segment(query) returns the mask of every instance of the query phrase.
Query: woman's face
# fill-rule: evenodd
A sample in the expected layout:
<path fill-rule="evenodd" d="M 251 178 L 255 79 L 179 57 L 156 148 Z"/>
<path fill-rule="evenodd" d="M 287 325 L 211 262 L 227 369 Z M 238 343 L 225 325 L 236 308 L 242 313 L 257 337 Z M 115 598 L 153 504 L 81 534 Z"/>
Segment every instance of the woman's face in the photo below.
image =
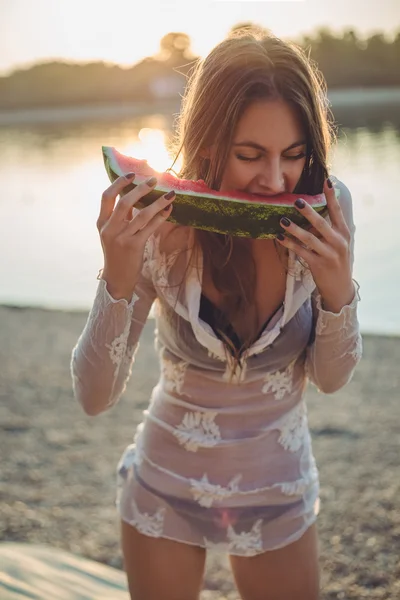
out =
<path fill-rule="evenodd" d="M 283 193 L 293 192 L 301 176 L 306 160 L 306 144 L 305 135 L 300 123 L 294 111 L 290 105 L 281 100 L 273 101 L 255 101 L 248 107 L 238 123 L 229 154 L 220 189 L 222 191 L 237 190 L 267 196 Z"/>

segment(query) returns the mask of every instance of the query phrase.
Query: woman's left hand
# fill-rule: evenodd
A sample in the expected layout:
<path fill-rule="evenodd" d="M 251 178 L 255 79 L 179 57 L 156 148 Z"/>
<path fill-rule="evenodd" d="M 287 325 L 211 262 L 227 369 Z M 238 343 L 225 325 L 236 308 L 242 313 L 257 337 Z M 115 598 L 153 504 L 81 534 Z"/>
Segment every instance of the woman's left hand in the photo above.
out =
<path fill-rule="evenodd" d="M 294 206 L 310 222 L 316 235 L 298 226 L 292 222 L 288 225 L 281 221 L 281 225 L 293 238 L 284 236 L 282 240 L 277 237 L 280 244 L 290 249 L 307 262 L 317 288 L 321 296 L 323 310 L 339 313 L 343 306 L 350 304 L 353 299 L 355 292 L 352 279 L 350 249 L 351 236 L 350 231 L 345 221 L 341 207 L 336 197 L 334 187 L 329 187 L 327 179 L 324 183 L 324 191 L 326 198 L 331 225 L 307 203 L 303 201 L 304 207 L 300 209 L 301 203 Z"/>

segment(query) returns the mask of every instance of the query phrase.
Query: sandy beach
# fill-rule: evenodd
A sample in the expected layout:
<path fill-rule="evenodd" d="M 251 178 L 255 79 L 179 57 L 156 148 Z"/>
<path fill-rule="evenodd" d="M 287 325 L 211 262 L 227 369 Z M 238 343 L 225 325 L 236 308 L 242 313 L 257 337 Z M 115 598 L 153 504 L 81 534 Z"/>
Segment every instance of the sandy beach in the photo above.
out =
<path fill-rule="evenodd" d="M 132 441 L 134 429 L 141 418 L 158 375 L 158 366 L 153 347 L 153 321 L 149 321 L 142 336 L 140 350 L 127 390 L 116 407 L 97 417 L 88 417 L 73 398 L 69 368 L 71 352 L 86 322 L 87 313 L 0 306 L 0 402 L 1 453 L 0 510 L 1 540 L 47 544 L 120 568 L 122 564 L 117 514 L 114 505 L 116 464 L 125 446 Z M 364 356 L 350 384 L 334 395 L 323 395 L 310 385 L 306 395 L 313 446 L 321 480 L 321 506 L 318 522 L 321 554 L 322 600 L 368 599 L 393 600 L 400 597 L 400 367 L 400 339 L 396 337 L 364 336 Z M 226 558 L 209 554 L 202 600 L 238 599 Z"/>

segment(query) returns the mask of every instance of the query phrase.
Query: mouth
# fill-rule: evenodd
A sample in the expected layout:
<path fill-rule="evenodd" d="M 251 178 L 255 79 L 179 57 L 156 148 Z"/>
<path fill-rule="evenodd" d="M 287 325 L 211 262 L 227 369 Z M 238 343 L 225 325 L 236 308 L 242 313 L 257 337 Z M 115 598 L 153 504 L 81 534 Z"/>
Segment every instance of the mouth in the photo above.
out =
<path fill-rule="evenodd" d="M 264 199 L 267 198 L 269 199 L 272 198 L 280 196 L 282 194 L 264 194 L 253 192 L 247 191 L 246 189 L 246 193 L 248 193 L 254 196 L 256 196 Z M 245 191 L 244 189 L 243 191 Z"/>

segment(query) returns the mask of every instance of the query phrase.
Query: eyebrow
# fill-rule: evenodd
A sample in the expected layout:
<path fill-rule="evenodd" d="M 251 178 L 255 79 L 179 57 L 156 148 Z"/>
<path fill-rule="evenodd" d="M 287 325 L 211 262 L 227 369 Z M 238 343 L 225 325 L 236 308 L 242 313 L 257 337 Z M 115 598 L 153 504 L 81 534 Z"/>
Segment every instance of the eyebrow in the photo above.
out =
<path fill-rule="evenodd" d="M 255 142 L 251 141 L 244 141 L 233 144 L 234 147 L 239 146 L 245 146 L 250 147 L 267 153 L 267 149 L 261 145 Z M 299 146 L 306 145 L 307 141 L 303 139 L 295 142 L 288 147 L 284 150 L 282 151 L 284 152 L 288 151 L 294 148 Z"/>

